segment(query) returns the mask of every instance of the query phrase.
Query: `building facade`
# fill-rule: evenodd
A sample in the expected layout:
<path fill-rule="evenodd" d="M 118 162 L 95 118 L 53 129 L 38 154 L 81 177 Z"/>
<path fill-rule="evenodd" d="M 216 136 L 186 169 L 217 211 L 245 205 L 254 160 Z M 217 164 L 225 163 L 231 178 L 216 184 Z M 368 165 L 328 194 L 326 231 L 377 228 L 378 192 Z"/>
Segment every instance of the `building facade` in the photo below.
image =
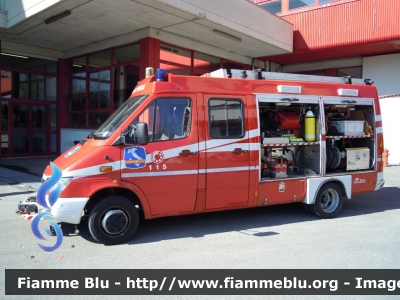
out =
<path fill-rule="evenodd" d="M 400 1 L 382 0 L 254 0 L 253 2 L 265 9 L 269 10 L 292 24 L 294 32 L 293 53 L 270 56 L 261 59 L 272 62 L 273 70 L 278 70 L 289 73 L 296 72 L 320 75 L 339 76 L 350 76 L 358 78 L 370 78 L 374 81 L 380 95 L 393 94 L 399 93 L 400 63 L 400 19 L 398 15 L 400 8 Z"/>
<path fill-rule="evenodd" d="M 270 71 L 370 78 L 375 81 L 380 95 L 400 93 L 398 81 L 400 77 L 400 26 L 395 11 L 399 11 L 400 1 L 376 0 L 278 0 L 262 1 L 230 0 L 227 8 L 226 1 L 164 0 L 109 1 L 103 0 L 2 0 L 0 4 L 1 75 L 0 123 L 1 149 L 0 158 L 53 155 L 62 153 L 99 126 L 117 108 L 127 99 L 138 81 L 144 77 L 146 67 L 163 68 L 174 74 L 199 75 L 221 68 L 247 69 L 258 68 Z"/>
<path fill-rule="evenodd" d="M 0 127 L 1 145 L 0 158 L 53 155 L 62 153 L 99 126 L 127 99 L 139 80 L 144 78 L 146 67 L 163 68 L 174 74 L 199 75 L 221 68 L 251 69 L 254 58 L 262 55 L 287 53 L 292 51 L 292 25 L 248 1 L 232 0 L 232 8 L 221 10 L 224 1 L 173 1 L 148 0 L 144 1 L 117 0 L 112 2 L 103 0 L 4 0 L 0 2 L 0 46 L 1 50 L 0 65 L 1 72 Z M 251 23 L 252 15 L 267 21 L 275 28 L 265 28 L 259 23 Z M 278 35 L 276 28 L 282 29 Z M 248 10 L 249 15 L 241 13 Z"/>
<path fill-rule="evenodd" d="M 393 164 L 400 164 L 400 150 L 395 146 L 398 142 L 395 133 L 393 135 L 395 118 L 398 98 L 384 96 L 400 94 L 400 19 L 398 15 L 400 8 L 400 1 L 383 0 L 256 0 L 253 2 L 293 24 L 293 53 L 264 57 L 260 58 L 268 62 L 270 70 L 291 73 L 302 73 L 314 75 L 345 76 L 351 76 L 357 78 L 369 78 L 373 80 L 381 99 L 385 147 L 389 150 L 388 163 Z M 388 107 L 394 108 L 393 112 Z"/>

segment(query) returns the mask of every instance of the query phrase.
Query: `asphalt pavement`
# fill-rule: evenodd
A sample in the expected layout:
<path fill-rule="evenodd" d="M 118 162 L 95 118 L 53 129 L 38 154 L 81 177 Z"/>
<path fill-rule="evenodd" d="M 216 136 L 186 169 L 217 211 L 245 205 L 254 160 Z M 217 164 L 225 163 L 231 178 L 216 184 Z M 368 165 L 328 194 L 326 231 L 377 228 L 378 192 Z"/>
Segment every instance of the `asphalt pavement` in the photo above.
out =
<path fill-rule="evenodd" d="M 33 177 L 29 177 L 24 175 L 29 175 L 37 177 L 41 177 L 45 168 L 50 164 L 50 162 L 55 160 L 58 156 L 46 156 L 44 157 L 30 157 L 18 158 L 0 159 L 0 177 L 6 177 L 1 175 L 4 174 L 14 176 L 9 180 L 18 180 L 18 177 L 21 177 L 20 182 L 30 181 L 34 182 Z M 16 172 L 9 172 L 12 171 L 18 171 Z M 6 168 L 7 170 L 2 169 Z"/>
<path fill-rule="evenodd" d="M 0 299 L 54 299 L 54 296 L 38 296 L 33 290 L 30 296 L 5 296 L 5 269 L 203 269 L 400 269 L 400 240 L 399 236 L 400 228 L 400 165 L 384 167 L 385 187 L 373 193 L 358 195 L 346 202 L 340 215 L 336 219 L 322 220 L 306 213 L 298 205 L 283 205 L 196 215 L 155 219 L 141 222 L 138 232 L 132 240 L 125 244 L 113 246 L 105 246 L 94 241 L 88 232 L 86 219 L 78 226 L 62 224 L 64 239 L 60 248 L 50 253 L 42 251 L 38 246 L 38 240 L 33 236 L 29 222 L 20 218 L 15 212 L 19 201 L 37 190 L 44 169 L 54 157 L 24 159 L 12 162 L 0 160 L 0 219 L 2 223 L 0 234 Z M 162 296 L 171 299 L 243 299 L 243 296 L 234 297 L 230 296 L 207 297 L 203 296 Z M 332 296 L 272 296 L 268 299 L 333 299 Z M 342 299 L 382 299 L 382 296 L 333 296 Z M 87 296 L 57 296 L 57 299 L 87 299 Z M 118 299 L 140 299 L 144 296 L 128 297 L 119 295 Z M 246 299 L 264 299 L 269 297 L 248 295 Z M 97 299 L 110 299 L 110 296 L 92 296 Z M 146 296 L 146 299 L 158 299 L 158 296 Z"/>

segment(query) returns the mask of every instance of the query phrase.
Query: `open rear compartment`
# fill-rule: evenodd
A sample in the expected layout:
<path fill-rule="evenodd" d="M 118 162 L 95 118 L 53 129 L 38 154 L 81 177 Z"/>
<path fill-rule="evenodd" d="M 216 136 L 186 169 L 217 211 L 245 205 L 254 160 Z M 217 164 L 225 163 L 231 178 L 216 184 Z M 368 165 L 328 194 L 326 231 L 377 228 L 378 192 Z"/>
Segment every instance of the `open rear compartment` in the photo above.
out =
<path fill-rule="evenodd" d="M 361 171 L 375 170 L 376 166 L 375 156 L 376 150 L 376 141 L 374 137 L 375 127 L 375 109 L 373 99 L 352 99 L 346 100 L 342 99 L 332 100 L 324 100 L 324 107 L 326 123 L 326 174 L 351 173 Z"/>
<path fill-rule="evenodd" d="M 320 121 L 321 117 L 319 101 L 318 97 L 310 98 L 282 98 L 281 95 L 278 99 L 258 97 L 259 119 L 260 125 L 261 143 L 260 182 L 306 177 L 319 176 L 322 174 L 321 161 L 321 130 Z"/>

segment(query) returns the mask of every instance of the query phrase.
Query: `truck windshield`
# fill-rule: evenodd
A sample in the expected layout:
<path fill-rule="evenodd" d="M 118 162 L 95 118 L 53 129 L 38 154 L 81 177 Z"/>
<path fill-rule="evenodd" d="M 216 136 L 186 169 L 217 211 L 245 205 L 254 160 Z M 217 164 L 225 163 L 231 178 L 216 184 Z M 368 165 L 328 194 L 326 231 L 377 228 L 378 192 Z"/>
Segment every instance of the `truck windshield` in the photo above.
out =
<path fill-rule="evenodd" d="M 112 135 L 114 132 L 130 115 L 149 95 L 143 95 L 130 98 L 125 102 L 105 121 L 97 130 L 91 137 L 95 139 L 105 139 Z"/>

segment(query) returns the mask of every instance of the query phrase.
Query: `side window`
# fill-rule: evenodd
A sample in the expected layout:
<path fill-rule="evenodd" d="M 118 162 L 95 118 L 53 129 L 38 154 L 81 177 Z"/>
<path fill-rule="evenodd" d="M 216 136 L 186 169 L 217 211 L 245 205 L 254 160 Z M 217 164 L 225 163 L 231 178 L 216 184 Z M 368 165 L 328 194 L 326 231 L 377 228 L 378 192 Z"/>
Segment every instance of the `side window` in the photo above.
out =
<path fill-rule="evenodd" d="M 149 136 L 149 142 L 152 142 L 168 140 L 174 140 L 184 138 L 190 134 L 191 114 L 191 100 L 187 99 L 165 98 L 157 99 L 150 104 L 139 116 L 133 123 L 134 126 L 139 122 L 145 122 L 148 124 Z"/>
<path fill-rule="evenodd" d="M 153 101 L 135 120 L 132 124 L 133 124 L 135 127 L 138 122 L 144 122 L 148 124 L 149 136 L 149 142 L 152 141 L 153 134 L 153 130 L 154 126 L 155 128 L 159 127 L 159 120 L 155 122 L 153 121 L 155 120 L 154 115 L 155 101 Z"/>
<path fill-rule="evenodd" d="M 244 133 L 243 102 L 238 99 L 210 99 L 208 104 L 209 116 L 209 129 L 210 137 L 215 139 L 224 138 L 235 138 L 244 137 Z"/>

